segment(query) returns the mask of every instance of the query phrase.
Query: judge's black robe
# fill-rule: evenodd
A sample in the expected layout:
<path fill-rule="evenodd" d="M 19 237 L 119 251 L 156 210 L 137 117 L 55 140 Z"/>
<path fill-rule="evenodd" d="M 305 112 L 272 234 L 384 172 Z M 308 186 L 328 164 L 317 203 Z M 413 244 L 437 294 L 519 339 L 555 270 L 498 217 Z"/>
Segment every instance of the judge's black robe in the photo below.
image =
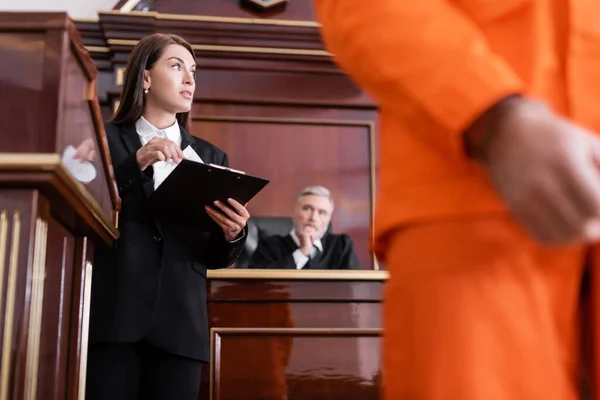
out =
<path fill-rule="evenodd" d="M 321 239 L 323 246 L 323 252 L 319 251 L 316 256 L 305 264 L 301 269 L 360 269 L 360 265 L 357 257 L 353 249 L 352 241 L 348 235 L 344 234 L 327 234 Z M 252 256 L 249 264 L 249 268 L 280 269 L 297 269 L 293 256 L 294 251 L 298 249 L 298 247 L 290 234 L 283 236 L 277 235 L 262 237 L 259 240 L 258 247 Z"/>

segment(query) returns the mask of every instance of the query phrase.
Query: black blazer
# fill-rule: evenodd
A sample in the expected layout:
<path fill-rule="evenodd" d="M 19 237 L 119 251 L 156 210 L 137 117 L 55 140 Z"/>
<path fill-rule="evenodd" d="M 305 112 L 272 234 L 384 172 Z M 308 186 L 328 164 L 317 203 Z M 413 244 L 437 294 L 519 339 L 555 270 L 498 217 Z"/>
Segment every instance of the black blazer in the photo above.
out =
<path fill-rule="evenodd" d="M 302 269 L 359 269 L 361 268 L 357 257 L 353 249 L 352 241 L 348 235 L 344 234 L 331 234 L 327 233 L 321 240 L 323 244 L 323 251 L 316 255 L 314 259 L 309 260 Z M 298 247 L 290 234 L 284 236 L 278 235 L 260 237 L 257 249 L 253 254 L 248 268 L 283 269 L 296 269 L 296 265 L 293 257 L 293 253 Z"/>
<path fill-rule="evenodd" d="M 234 263 L 243 247 L 246 237 L 234 243 L 227 242 L 221 232 L 211 234 L 156 222 L 148 212 L 148 197 L 154 192 L 153 167 L 148 167 L 143 173 L 136 163 L 136 151 L 142 146 L 134 124 L 119 125 L 108 122 L 105 127 L 116 180 L 122 203 L 119 219 L 120 237 L 111 248 L 99 248 L 95 249 L 90 322 L 90 342 L 136 342 L 144 338 L 153 345 L 168 352 L 204 361 L 209 361 L 209 335 L 206 300 L 206 269 L 223 268 Z M 192 136 L 181 127 L 182 150 L 191 145 L 204 162 L 228 166 L 228 156 L 215 146 L 203 140 Z"/>

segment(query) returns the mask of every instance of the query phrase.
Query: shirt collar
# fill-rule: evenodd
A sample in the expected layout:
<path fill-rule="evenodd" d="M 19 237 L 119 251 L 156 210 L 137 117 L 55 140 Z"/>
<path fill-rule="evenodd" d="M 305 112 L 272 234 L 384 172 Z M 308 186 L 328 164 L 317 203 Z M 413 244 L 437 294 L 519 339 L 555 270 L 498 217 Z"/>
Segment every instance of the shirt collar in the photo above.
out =
<path fill-rule="evenodd" d="M 141 117 L 135 122 L 135 127 L 138 134 L 142 137 L 152 136 L 158 133 L 159 129 L 154 126 L 143 117 Z M 172 125 L 162 130 L 165 134 L 166 138 L 174 141 L 178 140 L 181 135 L 179 125 L 177 119 Z"/>
<path fill-rule="evenodd" d="M 290 235 L 298 247 L 300 247 L 300 240 L 296 233 L 294 229 L 292 229 L 290 233 Z M 323 252 L 323 245 L 321 239 L 317 239 L 314 243 L 314 246 L 318 248 L 320 250 L 319 251 Z"/>

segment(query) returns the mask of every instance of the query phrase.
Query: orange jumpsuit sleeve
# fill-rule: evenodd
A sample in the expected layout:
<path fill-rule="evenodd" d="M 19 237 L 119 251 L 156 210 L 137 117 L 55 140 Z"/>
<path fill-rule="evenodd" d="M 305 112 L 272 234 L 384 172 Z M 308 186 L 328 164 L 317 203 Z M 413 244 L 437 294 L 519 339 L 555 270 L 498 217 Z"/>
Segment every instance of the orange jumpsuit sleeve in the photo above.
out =
<path fill-rule="evenodd" d="M 426 141 L 451 147 L 449 150 L 462 152 L 462 132 L 483 112 L 506 95 L 524 92 L 523 82 L 502 57 L 492 51 L 481 31 L 466 15 L 446 0 L 315 0 L 317 18 L 322 25 L 321 32 L 326 46 L 340 66 L 379 103 L 382 110 L 404 117 L 414 109 L 418 109 L 443 129 L 418 131 L 418 135 L 433 135 Z"/>

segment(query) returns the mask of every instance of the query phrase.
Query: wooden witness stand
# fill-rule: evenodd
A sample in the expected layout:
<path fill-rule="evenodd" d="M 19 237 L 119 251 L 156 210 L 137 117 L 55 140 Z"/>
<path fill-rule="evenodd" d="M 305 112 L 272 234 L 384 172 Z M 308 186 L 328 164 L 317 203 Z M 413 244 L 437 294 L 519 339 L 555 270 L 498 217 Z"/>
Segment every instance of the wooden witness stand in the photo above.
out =
<path fill-rule="evenodd" d="M 0 165 L 0 340 L 2 344 L 0 363 L 0 400 L 35 399 L 84 399 L 85 373 L 93 248 L 100 243 L 111 244 L 118 236 L 115 211 L 118 207 L 118 199 L 111 175 L 110 159 L 96 94 L 97 71 L 74 25 L 65 13 L 0 13 L 0 90 L 2 102 L 0 109 L 1 142 Z M 92 170 L 93 179 L 83 178 L 84 184 L 73 177 L 71 164 L 62 162 L 69 150 L 76 150 Z"/>

